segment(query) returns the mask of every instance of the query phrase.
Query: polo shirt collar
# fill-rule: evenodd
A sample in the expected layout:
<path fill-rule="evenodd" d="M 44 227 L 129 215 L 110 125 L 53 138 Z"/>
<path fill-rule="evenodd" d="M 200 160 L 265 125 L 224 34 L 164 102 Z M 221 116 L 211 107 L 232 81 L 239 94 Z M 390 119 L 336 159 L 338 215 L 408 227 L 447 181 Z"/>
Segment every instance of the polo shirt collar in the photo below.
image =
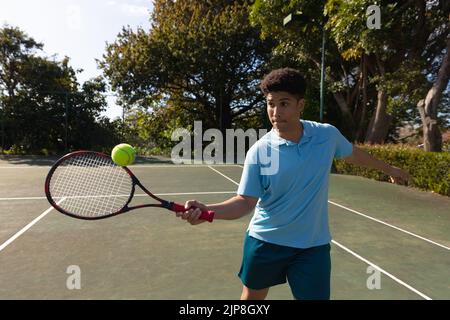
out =
<path fill-rule="evenodd" d="M 270 141 L 274 146 L 287 145 L 287 146 L 294 145 L 301 145 L 309 141 L 312 137 L 313 133 L 312 134 L 312 129 L 305 121 L 301 120 L 300 120 L 302 124 L 303 128 L 303 135 L 299 143 L 296 143 L 285 139 L 280 137 L 276 131 L 272 128 L 270 132 Z"/>

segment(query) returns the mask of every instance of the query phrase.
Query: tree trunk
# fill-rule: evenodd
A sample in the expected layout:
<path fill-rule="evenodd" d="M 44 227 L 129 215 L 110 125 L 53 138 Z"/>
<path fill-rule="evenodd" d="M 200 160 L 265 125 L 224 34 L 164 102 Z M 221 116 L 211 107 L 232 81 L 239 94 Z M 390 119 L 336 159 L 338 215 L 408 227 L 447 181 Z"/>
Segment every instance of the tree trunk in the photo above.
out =
<path fill-rule="evenodd" d="M 339 93 L 333 93 L 334 98 L 338 105 L 342 114 L 342 121 L 341 130 L 344 136 L 345 136 L 350 139 L 349 140 L 353 141 L 354 135 L 354 125 L 355 127 L 353 116 L 349 108 L 343 95 Z"/>
<path fill-rule="evenodd" d="M 372 117 L 370 121 L 368 129 L 366 133 L 366 138 L 365 142 L 371 144 L 381 144 L 385 142 L 392 119 L 392 116 L 387 113 L 387 105 L 388 95 L 384 88 L 379 88 L 377 95 L 377 104 L 375 112 Z M 378 58 L 380 57 L 375 56 L 378 69 L 378 72 L 383 79 L 385 75 L 385 68 L 383 62 Z"/>
<path fill-rule="evenodd" d="M 217 123 L 219 126 L 218 130 L 219 129 L 224 135 L 226 131 L 226 129 L 230 129 L 232 121 L 230 104 L 230 100 L 229 98 L 225 96 L 225 92 L 221 88 L 217 95 L 215 108 L 216 112 Z"/>
<path fill-rule="evenodd" d="M 421 99 L 417 104 L 417 107 L 419 111 L 421 118 L 423 126 L 423 138 L 424 150 L 427 151 L 438 152 L 442 151 L 442 136 L 438 126 L 437 119 L 437 114 L 431 114 L 426 111 L 428 109 L 425 100 Z"/>
<path fill-rule="evenodd" d="M 366 138 L 365 142 L 371 144 L 383 144 L 387 136 L 390 124 L 392 120 L 392 116 L 386 112 L 387 106 L 387 93 L 383 90 L 379 90 L 377 98 L 377 105 L 376 110 L 374 114 L 371 119 L 368 130 L 366 134 Z"/>
<path fill-rule="evenodd" d="M 417 105 L 421 118 L 423 126 L 423 136 L 424 150 L 438 152 L 442 151 L 442 136 L 437 123 L 438 106 L 441 99 L 443 90 L 447 87 L 450 77 L 450 39 L 447 40 L 446 54 L 443 59 L 441 67 L 440 67 L 436 81 L 428 92 L 426 98 L 419 101 Z"/>

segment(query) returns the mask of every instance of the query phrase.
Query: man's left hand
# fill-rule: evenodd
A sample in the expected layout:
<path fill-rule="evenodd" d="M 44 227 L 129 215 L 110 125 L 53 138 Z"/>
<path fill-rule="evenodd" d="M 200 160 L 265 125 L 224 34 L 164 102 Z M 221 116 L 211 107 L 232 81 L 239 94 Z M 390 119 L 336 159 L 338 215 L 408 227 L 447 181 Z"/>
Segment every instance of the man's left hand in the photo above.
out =
<path fill-rule="evenodd" d="M 393 183 L 403 185 L 407 185 L 412 182 L 412 180 L 410 174 L 406 171 L 402 169 L 393 166 L 389 173 L 390 178 L 390 182 Z"/>

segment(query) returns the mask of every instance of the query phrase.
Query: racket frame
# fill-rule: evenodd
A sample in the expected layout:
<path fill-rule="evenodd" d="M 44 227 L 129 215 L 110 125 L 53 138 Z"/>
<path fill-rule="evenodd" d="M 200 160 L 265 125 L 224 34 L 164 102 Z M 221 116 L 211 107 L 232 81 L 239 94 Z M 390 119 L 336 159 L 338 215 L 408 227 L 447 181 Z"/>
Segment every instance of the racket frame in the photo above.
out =
<path fill-rule="evenodd" d="M 83 216 L 74 214 L 63 209 L 53 198 L 50 191 L 50 184 L 52 176 L 58 167 L 64 162 L 71 158 L 77 157 L 81 155 L 93 155 L 111 160 L 109 156 L 100 152 L 81 150 L 79 151 L 72 152 L 62 157 L 54 163 L 47 176 L 45 182 L 45 194 L 50 204 L 58 211 L 64 214 L 78 219 L 89 220 L 98 220 L 107 218 L 130 211 L 136 209 L 148 207 L 159 207 L 174 211 L 175 203 L 170 201 L 165 200 L 158 197 L 152 193 L 145 187 L 141 183 L 136 176 L 132 173 L 130 169 L 125 166 L 121 167 L 120 168 L 126 171 L 132 180 L 132 185 L 130 194 L 124 206 L 119 210 L 113 213 L 95 217 Z M 129 204 L 133 198 L 136 189 L 136 185 L 140 187 L 146 194 L 161 203 L 159 204 L 150 204 L 138 205 L 130 207 Z"/>

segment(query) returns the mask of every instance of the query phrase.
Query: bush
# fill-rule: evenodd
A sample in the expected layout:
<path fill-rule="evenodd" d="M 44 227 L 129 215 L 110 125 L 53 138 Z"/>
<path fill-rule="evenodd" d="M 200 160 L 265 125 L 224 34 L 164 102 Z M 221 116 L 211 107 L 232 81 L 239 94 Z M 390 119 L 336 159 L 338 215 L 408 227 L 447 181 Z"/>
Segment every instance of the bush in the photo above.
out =
<path fill-rule="evenodd" d="M 412 178 L 411 186 L 426 190 L 432 191 L 443 195 L 450 196 L 450 152 L 426 152 L 420 149 L 402 145 L 358 145 L 358 147 L 368 152 L 377 158 L 397 167 L 402 168 L 409 172 Z M 342 160 L 334 160 L 334 166 L 336 173 L 361 176 L 382 181 L 389 181 L 389 176 L 379 171 L 362 167 L 352 165 Z"/>
<path fill-rule="evenodd" d="M 26 155 L 27 153 L 25 147 L 22 145 L 17 145 L 15 144 L 11 146 L 9 150 L 4 150 L 4 154 L 9 155 Z"/>
<path fill-rule="evenodd" d="M 171 155 L 171 150 L 170 148 L 166 148 L 155 147 L 151 148 L 138 148 L 138 154 L 148 156 L 159 156 L 170 157 Z"/>

